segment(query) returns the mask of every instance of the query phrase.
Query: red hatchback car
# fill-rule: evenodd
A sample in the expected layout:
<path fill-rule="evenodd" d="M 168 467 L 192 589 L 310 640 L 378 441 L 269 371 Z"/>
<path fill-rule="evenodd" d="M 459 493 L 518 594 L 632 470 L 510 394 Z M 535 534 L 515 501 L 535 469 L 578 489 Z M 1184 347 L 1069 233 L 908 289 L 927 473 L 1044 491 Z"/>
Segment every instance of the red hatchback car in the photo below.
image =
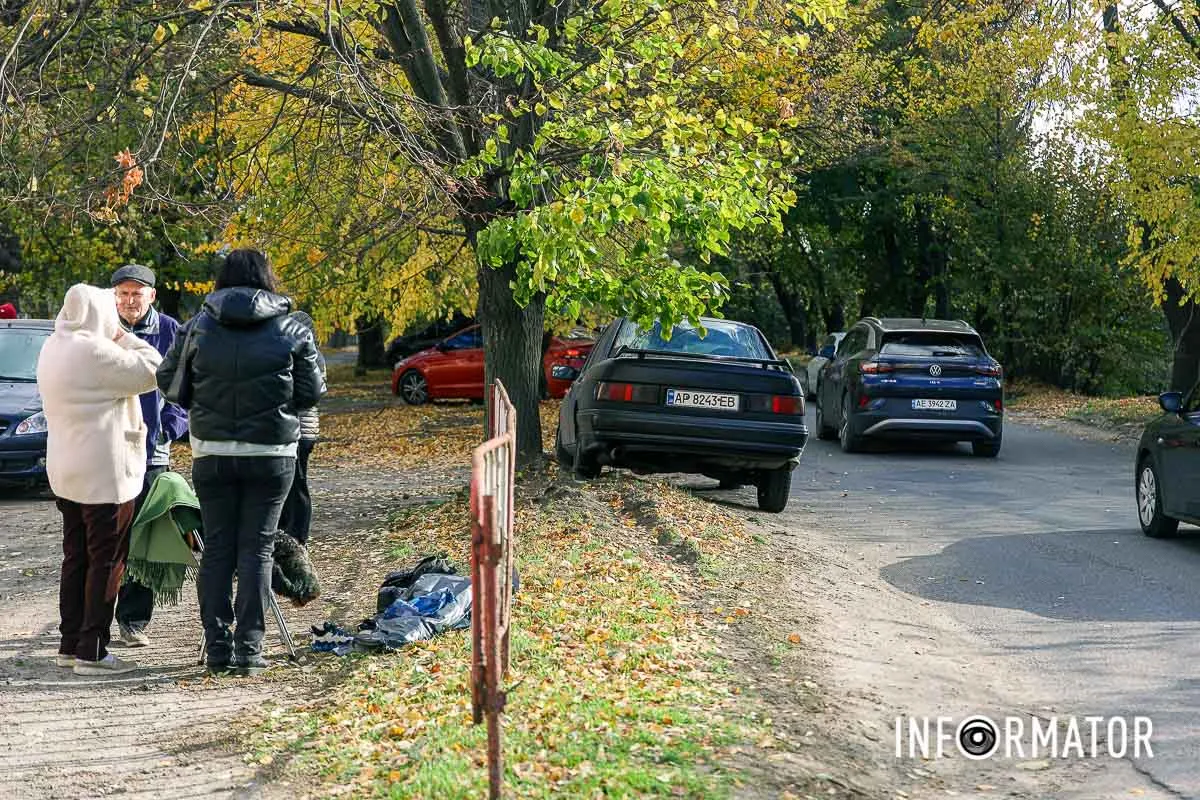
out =
<path fill-rule="evenodd" d="M 484 362 L 482 333 L 479 325 L 474 325 L 446 338 L 433 347 L 419 352 L 397 363 L 392 375 L 392 391 L 408 404 L 417 405 L 436 399 L 482 399 L 484 395 Z M 573 336 L 569 338 L 552 336 L 543 359 L 542 393 L 544 397 L 561 398 L 565 395 L 594 344 L 592 339 Z"/>

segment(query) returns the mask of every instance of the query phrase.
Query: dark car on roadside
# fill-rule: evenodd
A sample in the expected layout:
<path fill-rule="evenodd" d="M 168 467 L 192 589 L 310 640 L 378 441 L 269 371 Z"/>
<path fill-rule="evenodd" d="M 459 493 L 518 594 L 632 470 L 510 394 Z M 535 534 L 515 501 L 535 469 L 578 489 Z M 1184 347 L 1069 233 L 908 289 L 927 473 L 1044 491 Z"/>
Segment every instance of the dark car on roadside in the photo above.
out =
<path fill-rule="evenodd" d="M 46 482 L 46 422 L 36 381 L 37 362 L 42 348 L 53 330 L 53 320 L 19 320 L 0 320 L 0 485 L 40 486 Z"/>
<path fill-rule="evenodd" d="M 804 397 L 799 381 L 757 328 L 740 322 L 703 318 L 698 328 L 684 322 L 669 330 L 657 322 L 646 328 L 620 317 L 601 334 L 561 406 L 555 452 L 560 463 L 585 479 L 598 476 L 603 466 L 628 468 L 638 473 L 698 473 L 720 481 L 722 488 L 756 485 L 761 510 L 782 512 L 789 498 L 792 472 L 798 463 L 809 435 L 804 420 Z"/>
<path fill-rule="evenodd" d="M 1168 392 L 1161 395 L 1159 401 L 1164 413 L 1146 425 L 1140 439 L 1135 462 L 1135 494 L 1141 530 L 1148 536 L 1157 538 L 1175 536 L 1180 522 L 1200 525 L 1200 384 L 1189 393 Z"/>
<path fill-rule="evenodd" d="M 970 442 L 975 456 L 996 457 L 1002 445 L 1004 404 L 1001 365 L 988 353 L 978 332 L 964 321 L 866 317 L 855 324 L 842 339 L 832 360 L 822 368 L 817 387 L 815 428 L 820 439 L 838 439 L 844 452 L 856 452 L 872 439 Z"/>

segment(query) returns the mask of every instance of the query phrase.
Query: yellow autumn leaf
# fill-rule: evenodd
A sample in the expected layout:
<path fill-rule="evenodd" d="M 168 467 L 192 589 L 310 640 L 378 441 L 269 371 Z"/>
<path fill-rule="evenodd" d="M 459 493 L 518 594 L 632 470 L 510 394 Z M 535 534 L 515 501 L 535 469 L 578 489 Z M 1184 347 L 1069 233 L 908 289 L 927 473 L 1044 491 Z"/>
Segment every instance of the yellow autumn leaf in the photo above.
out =
<path fill-rule="evenodd" d="M 793 633 L 788 635 L 787 639 L 790 643 L 795 644 L 799 644 L 801 641 L 801 636 L 797 633 Z"/>
<path fill-rule="evenodd" d="M 166 37 L 166 30 L 160 23 L 156 28 L 153 34 L 153 41 L 157 44 L 161 44 Z"/>

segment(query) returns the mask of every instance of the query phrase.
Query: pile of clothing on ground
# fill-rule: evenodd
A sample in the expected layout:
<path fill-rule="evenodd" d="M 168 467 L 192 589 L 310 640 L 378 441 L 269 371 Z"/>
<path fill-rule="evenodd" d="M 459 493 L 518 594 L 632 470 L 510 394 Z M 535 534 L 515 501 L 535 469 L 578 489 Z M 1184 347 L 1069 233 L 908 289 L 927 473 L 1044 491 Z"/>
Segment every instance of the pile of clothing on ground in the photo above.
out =
<path fill-rule="evenodd" d="M 356 632 L 351 633 L 329 621 L 320 626 L 313 626 L 312 650 L 319 652 L 331 652 L 342 656 L 352 651 L 371 652 L 396 650 L 411 642 L 430 639 L 444 631 L 470 628 L 471 600 L 471 578 L 459 575 L 456 567 L 441 554 L 422 557 L 415 565 L 387 575 L 378 592 L 376 614 L 360 623 Z"/>

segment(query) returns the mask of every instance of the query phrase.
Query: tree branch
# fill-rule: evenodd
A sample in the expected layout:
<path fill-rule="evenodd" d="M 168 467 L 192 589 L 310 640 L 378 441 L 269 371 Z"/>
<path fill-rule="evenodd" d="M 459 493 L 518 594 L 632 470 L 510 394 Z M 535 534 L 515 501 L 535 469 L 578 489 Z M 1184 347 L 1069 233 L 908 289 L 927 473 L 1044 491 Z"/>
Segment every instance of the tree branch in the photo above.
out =
<path fill-rule="evenodd" d="M 414 91 L 441 118 L 437 135 L 446 152 L 455 160 L 465 160 L 468 155 L 461 132 L 448 112 L 448 100 L 428 38 L 425 32 L 424 22 L 414 0 L 396 0 L 387 6 L 381 22 L 381 31 L 396 52 L 396 57 L 408 77 Z"/>
<path fill-rule="evenodd" d="M 1200 41 L 1198 41 L 1195 34 L 1190 31 L 1185 24 L 1171 8 L 1165 0 L 1153 0 L 1154 4 L 1165 18 L 1169 20 L 1172 25 L 1188 45 L 1192 52 L 1194 58 L 1200 59 Z"/>

